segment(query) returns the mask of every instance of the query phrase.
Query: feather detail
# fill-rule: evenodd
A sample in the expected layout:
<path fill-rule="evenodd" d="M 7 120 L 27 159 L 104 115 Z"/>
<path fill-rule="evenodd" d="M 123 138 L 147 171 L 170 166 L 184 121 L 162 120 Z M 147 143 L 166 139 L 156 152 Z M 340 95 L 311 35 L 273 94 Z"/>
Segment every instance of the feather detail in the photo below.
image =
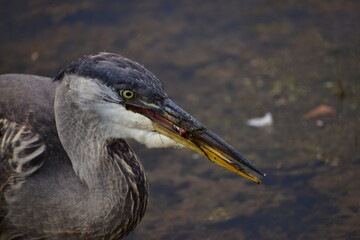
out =
<path fill-rule="evenodd" d="M 24 179 L 32 174 L 42 166 L 43 162 L 39 156 L 44 152 L 46 148 L 39 135 L 26 126 L 11 122 L 6 119 L 0 119 L 0 169 L 2 177 L 0 181 L 0 192 L 7 185 L 12 183 L 18 186 Z"/>

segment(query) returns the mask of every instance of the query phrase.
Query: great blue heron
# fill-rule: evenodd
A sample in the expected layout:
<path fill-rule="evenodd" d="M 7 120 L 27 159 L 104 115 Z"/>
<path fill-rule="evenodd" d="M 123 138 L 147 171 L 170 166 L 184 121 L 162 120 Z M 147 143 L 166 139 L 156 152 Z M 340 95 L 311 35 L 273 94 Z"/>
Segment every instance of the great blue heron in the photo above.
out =
<path fill-rule="evenodd" d="M 86 56 L 71 63 L 57 74 L 51 82 L 49 78 L 31 75 L 9 74 L 0 76 L 0 239 L 120 239 L 128 234 L 139 222 L 144 214 L 148 199 L 148 185 L 142 166 L 124 139 L 131 138 L 151 148 L 186 146 L 226 168 L 258 183 L 261 181 L 245 171 L 244 166 L 264 176 L 254 165 L 216 135 L 208 130 L 199 122 L 172 102 L 164 91 L 159 80 L 140 64 L 115 54 L 101 53 L 96 55 Z"/>

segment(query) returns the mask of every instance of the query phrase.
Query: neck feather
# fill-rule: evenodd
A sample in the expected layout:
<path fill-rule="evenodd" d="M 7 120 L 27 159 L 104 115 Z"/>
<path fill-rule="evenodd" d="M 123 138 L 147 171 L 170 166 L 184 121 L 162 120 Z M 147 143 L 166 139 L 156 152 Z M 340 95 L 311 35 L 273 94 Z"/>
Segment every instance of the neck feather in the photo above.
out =
<path fill-rule="evenodd" d="M 55 100 L 55 114 L 58 133 L 63 146 L 71 161 L 75 172 L 79 179 L 88 189 L 86 195 L 82 199 L 81 208 L 86 208 L 87 214 L 81 214 L 88 219 L 103 219 L 103 223 L 107 222 L 112 224 L 111 231 L 118 236 L 125 234 L 136 226 L 142 217 L 146 208 L 148 195 L 146 178 L 142 166 L 127 143 L 121 139 L 110 139 L 105 135 L 101 125 L 100 119 L 97 115 L 83 110 L 72 101 L 65 98 L 66 88 L 60 85 L 57 90 L 57 94 Z"/>

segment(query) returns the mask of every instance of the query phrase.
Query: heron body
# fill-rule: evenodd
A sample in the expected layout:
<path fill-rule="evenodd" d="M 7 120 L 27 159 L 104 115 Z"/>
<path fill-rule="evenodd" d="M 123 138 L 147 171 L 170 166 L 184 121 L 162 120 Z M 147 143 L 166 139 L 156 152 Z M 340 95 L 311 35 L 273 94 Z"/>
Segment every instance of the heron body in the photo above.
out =
<path fill-rule="evenodd" d="M 134 229 L 144 215 L 148 200 L 148 186 L 143 167 L 125 140 L 131 138 L 150 147 L 188 147 L 229 169 L 252 180 L 259 182 L 259 180 L 246 172 L 243 166 L 264 175 L 230 146 L 177 106 L 168 98 L 159 81 L 154 75 L 139 64 L 115 54 L 101 53 L 96 55 L 86 56 L 68 65 L 53 79 L 31 75 L 11 74 L 0 75 L 0 240 L 11 239 L 121 239 Z"/>

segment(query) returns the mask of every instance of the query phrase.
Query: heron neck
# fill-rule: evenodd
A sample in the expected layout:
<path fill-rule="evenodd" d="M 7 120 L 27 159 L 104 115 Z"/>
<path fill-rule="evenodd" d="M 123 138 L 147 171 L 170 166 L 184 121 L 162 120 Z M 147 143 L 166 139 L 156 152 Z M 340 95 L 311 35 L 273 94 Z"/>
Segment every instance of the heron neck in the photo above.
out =
<path fill-rule="evenodd" d="M 79 207 L 76 211 L 87 211 L 87 214 L 81 214 L 87 219 L 79 219 L 79 221 L 88 221 L 101 218 L 105 219 L 113 225 L 121 226 L 125 224 L 124 230 L 130 230 L 136 226 L 144 214 L 147 203 L 148 194 L 147 189 L 147 183 L 143 169 L 140 163 L 136 158 L 132 150 L 124 140 L 120 139 L 110 139 L 104 135 L 100 117 L 93 113 L 80 108 L 73 102 L 66 99 L 63 95 L 66 92 L 60 87 L 57 91 L 57 95 L 55 99 L 55 115 L 58 134 L 62 144 L 72 164 L 74 171 L 85 188 L 85 193 L 81 193 Z"/>
<path fill-rule="evenodd" d="M 128 179 L 136 170 L 139 175 L 144 175 L 142 167 L 132 150 L 124 140 L 120 139 L 111 139 L 104 135 L 100 120 L 93 114 L 89 114 L 83 113 L 78 109 L 69 113 L 73 108 L 68 108 L 62 114 L 56 113 L 57 116 L 56 121 L 59 136 L 63 146 L 71 161 L 75 172 L 82 182 L 86 184 L 90 190 L 103 192 L 109 189 L 119 191 L 123 191 L 127 190 Z M 61 111 L 61 107 L 56 110 Z"/>

